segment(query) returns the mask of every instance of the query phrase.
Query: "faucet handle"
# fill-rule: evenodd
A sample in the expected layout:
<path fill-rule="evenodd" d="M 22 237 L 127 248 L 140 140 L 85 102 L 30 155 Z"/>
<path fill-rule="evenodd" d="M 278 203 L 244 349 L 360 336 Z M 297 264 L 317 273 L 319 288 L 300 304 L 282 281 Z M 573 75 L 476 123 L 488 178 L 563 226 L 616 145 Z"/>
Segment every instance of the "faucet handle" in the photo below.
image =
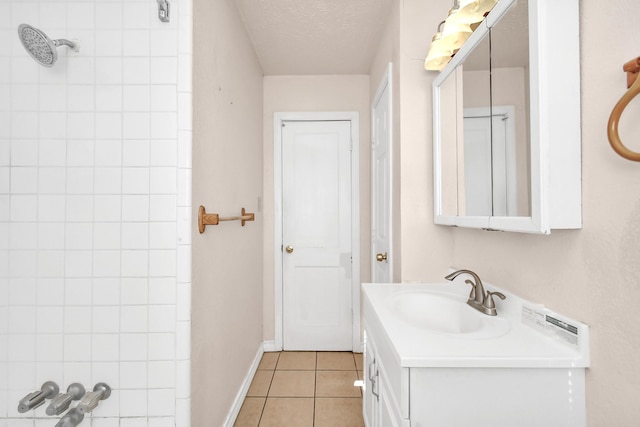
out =
<path fill-rule="evenodd" d="M 76 408 L 80 414 L 84 414 L 90 412 L 95 409 L 98 405 L 99 401 L 106 399 L 110 396 L 111 392 L 111 388 L 105 383 L 97 383 L 91 392 L 88 392 L 81 398 L 79 403 Z"/>
<path fill-rule="evenodd" d="M 497 313 L 494 300 L 493 299 L 494 295 L 498 297 L 503 300 L 507 299 L 506 298 L 506 297 L 503 293 L 495 291 L 487 291 L 486 294 L 483 305 L 489 312 L 486 314 L 492 315 L 496 315 Z"/>
<path fill-rule="evenodd" d="M 70 405 L 73 400 L 79 400 L 85 393 L 85 387 L 78 383 L 72 383 L 67 389 L 67 393 L 61 393 L 54 397 L 49 405 L 46 410 L 46 415 L 59 415 L 68 409 Z"/>
<path fill-rule="evenodd" d="M 464 281 L 466 282 L 465 283 L 469 284 L 472 288 L 469 295 L 468 299 L 471 300 L 475 300 L 476 292 L 476 284 L 472 281 L 468 279 Z"/>

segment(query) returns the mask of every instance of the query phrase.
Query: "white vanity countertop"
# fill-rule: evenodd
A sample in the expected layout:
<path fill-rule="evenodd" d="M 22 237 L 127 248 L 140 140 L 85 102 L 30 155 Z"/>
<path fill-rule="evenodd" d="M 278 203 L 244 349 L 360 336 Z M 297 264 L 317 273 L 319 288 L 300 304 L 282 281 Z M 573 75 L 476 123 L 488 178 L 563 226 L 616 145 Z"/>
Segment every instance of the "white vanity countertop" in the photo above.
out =
<path fill-rule="evenodd" d="M 508 297 L 505 301 L 495 298 L 498 316 L 511 322 L 509 330 L 500 336 L 489 338 L 476 338 L 469 336 L 434 332 L 410 323 L 398 316 L 389 302 L 399 293 L 428 290 L 451 295 L 466 304 L 470 288 L 463 280 L 469 278 L 462 275 L 452 282 L 429 284 L 404 283 L 400 284 L 362 284 L 364 299 L 363 304 L 365 327 L 372 332 L 382 333 L 393 349 L 396 357 L 402 367 L 450 367 L 503 368 L 583 368 L 589 366 L 589 334 L 587 326 L 549 311 L 540 305 L 532 304 L 485 282 L 485 290 L 499 290 Z M 523 322 L 523 305 L 534 308 L 536 320 Z M 557 318 L 562 325 L 567 325 L 576 332 L 569 334 L 564 330 L 560 330 L 552 324 Z M 560 338 L 564 335 L 574 340 L 572 344 Z M 468 310 L 475 310 L 468 305 Z"/>

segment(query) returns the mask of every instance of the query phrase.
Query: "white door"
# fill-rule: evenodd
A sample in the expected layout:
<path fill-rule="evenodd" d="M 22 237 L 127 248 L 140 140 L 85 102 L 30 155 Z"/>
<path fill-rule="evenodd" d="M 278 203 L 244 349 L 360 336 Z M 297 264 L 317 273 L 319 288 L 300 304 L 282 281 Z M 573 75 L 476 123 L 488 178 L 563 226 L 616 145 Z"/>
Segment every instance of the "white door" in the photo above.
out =
<path fill-rule="evenodd" d="M 349 350 L 353 348 L 352 321 L 351 174 L 351 121 L 285 121 L 282 125 L 282 162 L 283 304 L 283 345 L 285 350 Z"/>
<path fill-rule="evenodd" d="M 465 109 L 464 118 L 464 141 L 466 214 L 483 216 L 487 215 L 498 216 L 516 215 L 517 206 L 515 152 L 514 119 L 513 107 L 507 106 L 494 106 L 491 118 L 488 109 L 477 108 Z"/>
<path fill-rule="evenodd" d="M 372 223 L 371 227 L 372 243 L 372 283 L 389 283 L 392 279 L 391 246 L 391 229 L 392 211 L 391 188 L 391 140 L 392 136 L 391 117 L 391 94 L 390 79 L 391 75 L 389 66 L 389 70 L 382 82 L 372 107 L 372 191 L 371 195 L 372 201 Z"/>

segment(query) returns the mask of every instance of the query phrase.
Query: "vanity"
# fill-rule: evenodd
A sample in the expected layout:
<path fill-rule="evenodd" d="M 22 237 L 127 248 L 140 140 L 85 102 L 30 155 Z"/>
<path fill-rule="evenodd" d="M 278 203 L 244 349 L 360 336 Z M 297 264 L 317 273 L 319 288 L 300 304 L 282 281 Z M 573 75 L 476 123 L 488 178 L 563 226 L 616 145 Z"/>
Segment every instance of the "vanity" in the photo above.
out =
<path fill-rule="evenodd" d="M 586 427 L 585 382 L 585 368 L 589 366 L 589 331 L 587 326 L 517 297 L 490 284 L 485 284 L 490 291 L 500 290 L 507 298 L 495 302 L 498 313 L 495 317 L 482 314 L 466 304 L 470 289 L 462 276 L 450 283 L 394 284 L 362 284 L 365 346 L 363 413 L 366 427 L 471 427 L 530 427 Z"/>

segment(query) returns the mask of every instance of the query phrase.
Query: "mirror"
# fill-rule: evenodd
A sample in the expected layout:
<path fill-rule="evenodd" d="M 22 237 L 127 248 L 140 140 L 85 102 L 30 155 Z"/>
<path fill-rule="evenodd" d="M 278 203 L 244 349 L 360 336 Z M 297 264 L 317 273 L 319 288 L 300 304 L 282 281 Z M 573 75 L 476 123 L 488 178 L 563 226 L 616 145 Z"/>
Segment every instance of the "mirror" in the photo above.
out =
<path fill-rule="evenodd" d="M 578 0 L 500 0 L 433 83 L 434 177 L 434 222 L 438 224 L 498 230 L 549 234 L 551 228 L 581 228 L 580 195 L 580 121 Z M 569 55 L 565 45 L 562 50 L 557 48 L 559 40 L 565 41 L 572 45 Z M 545 28 L 545 38 L 538 34 L 538 28 Z"/>
<path fill-rule="evenodd" d="M 500 24 L 488 30 L 464 59 L 444 81 L 441 87 L 442 141 L 455 141 L 455 144 L 444 144 L 442 154 L 443 214 L 457 216 L 530 216 L 528 119 L 527 93 L 529 88 L 528 79 L 528 43 L 527 2 L 521 0 L 500 20 Z"/>

